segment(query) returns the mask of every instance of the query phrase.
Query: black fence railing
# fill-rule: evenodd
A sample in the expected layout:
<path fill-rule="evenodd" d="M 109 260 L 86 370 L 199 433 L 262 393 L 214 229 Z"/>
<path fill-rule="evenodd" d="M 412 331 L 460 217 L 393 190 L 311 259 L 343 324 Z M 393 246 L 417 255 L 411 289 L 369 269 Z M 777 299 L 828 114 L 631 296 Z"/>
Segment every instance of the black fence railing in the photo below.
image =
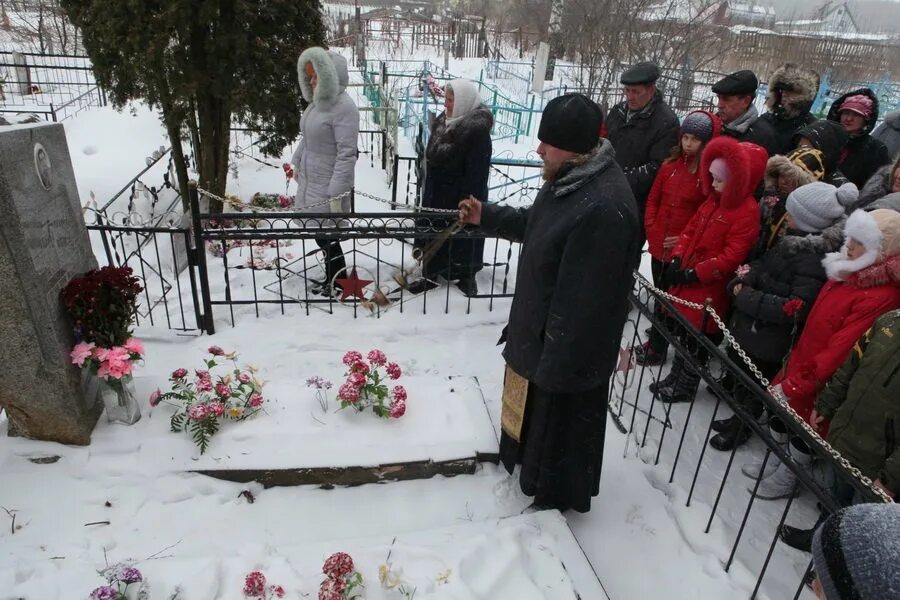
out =
<path fill-rule="evenodd" d="M 512 267 L 521 245 L 490 237 L 475 228 L 451 233 L 456 218 L 428 211 L 410 212 L 355 213 L 342 216 L 288 212 L 200 213 L 199 193 L 194 188 L 191 200 L 195 247 L 207 250 L 201 254 L 203 314 L 210 315 L 215 307 L 227 308 L 232 326 L 236 323 L 235 307 L 252 306 L 257 317 L 264 305 L 277 305 L 283 314 L 288 305 L 302 305 L 306 314 L 317 308 L 333 314 L 338 306 L 350 308 L 353 317 L 372 314 L 379 318 L 383 311 L 396 307 L 402 312 L 408 309 L 455 311 L 471 312 L 473 302 L 485 302 L 492 311 L 497 300 L 512 297 L 515 273 Z M 466 295 L 446 284 L 414 293 L 407 286 L 418 279 L 453 279 L 457 269 L 478 269 L 475 278 L 480 291 Z M 333 284 L 341 278 L 353 277 L 354 272 L 369 284 L 355 297 L 319 293 L 323 283 Z M 340 246 L 346 266 L 326 283 L 326 250 L 332 243 Z M 212 321 L 207 321 L 207 331 L 212 333 Z M 428 258 L 419 257 L 419 250 Z"/>
<path fill-rule="evenodd" d="M 801 597 L 813 565 L 780 542 L 779 533 L 789 516 L 811 527 L 819 510 L 829 513 L 841 508 L 823 474 L 827 472 L 854 488 L 865 502 L 885 501 L 841 463 L 835 452 L 809 431 L 787 407 L 778 402 L 716 344 L 692 325 L 666 300 L 656 295 L 647 281 L 639 276 L 631 301 L 634 309 L 622 343 L 630 347 L 642 344 L 646 327 L 656 326 L 676 353 L 699 373 L 709 393 L 701 389 L 691 403 L 664 403 L 647 386 L 662 379 L 664 367 L 636 367 L 617 376 L 610 390 L 609 409 L 616 426 L 638 445 L 646 462 L 668 469 L 667 483 L 678 485 L 686 491 L 686 507 L 699 497 L 710 507 L 703 532 L 708 534 L 715 523 L 734 537 L 728 557 L 720 557 L 725 572 L 738 560 L 757 577 L 751 596 L 787 597 L 786 590 L 792 590 L 794 599 Z M 791 437 L 807 444 L 820 464 L 814 470 L 797 463 L 785 446 L 774 439 L 768 426 L 747 411 L 745 403 L 734 399 L 751 397 L 764 406 L 770 419 L 777 419 L 787 427 Z M 736 448 L 726 453 L 708 450 L 714 420 L 723 418 L 726 406 L 753 433 L 756 441 L 743 449 Z M 765 469 L 776 456 L 796 475 L 795 493 L 780 501 L 759 500 L 756 496 Z M 735 481 L 732 476 L 737 455 L 763 460 L 756 480 Z M 757 537 L 761 531 L 769 531 L 772 539 L 764 546 L 746 540 L 751 529 Z M 775 555 L 781 568 L 767 579 Z M 793 572 L 797 578 L 792 586 L 786 579 Z M 656 312 L 655 306 L 662 306 L 662 312 Z"/>
<path fill-rule="evenodd" d="M 86 226 L 92 243 L 98 240 L 103 253 L 95 253 L 102 266 L 129 266 L 139 280 L 143 289 L 137 300 L 136 325 L 159 327 L 186 332 L 200 332 L 204 321 L 200 311 L 197 276 L 195 266 L 197 253 L 192 247 L 192 236 L 189 228 L 169 227 L 141 227 L 113 225 L 103 220 L 102 215 L 98 214 L 97 222 Z"/>

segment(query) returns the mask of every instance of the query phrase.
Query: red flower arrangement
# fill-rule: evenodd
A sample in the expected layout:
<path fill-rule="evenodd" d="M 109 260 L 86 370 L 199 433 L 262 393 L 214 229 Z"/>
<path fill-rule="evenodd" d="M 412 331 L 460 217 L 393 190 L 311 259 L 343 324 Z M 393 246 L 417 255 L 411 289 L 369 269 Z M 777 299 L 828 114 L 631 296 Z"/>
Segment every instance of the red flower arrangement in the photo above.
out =
<path fill-rule="evenodd" d="M 105 267 L 98 270 L 91 270 L 82 276 L 72 279 L 61 292 L 61 299 L 74 327 L 77 341 L 89 342 L 103 348 L 122 346 L 132 337 L 131 326 L 136 307 L 137 296 L 143 289 L 137 278 L 132 275 L 132 268 L 127 267 Z"/>
<path fill-rule="evenodd" d="M 389 362 L 383 351 L 375 349 L 369 352 L 366 361 L 358 351 L 348 351 L 342 359 L 343 364 L 348 367 L 346 382 L 339 387 L 338 394 L 342 409 L 351 406 L 359 413 L 370 407 L 377 416 L 384 418 L 400 418 L 405 414 L 407 393 L 403 385 L 396 385 L 389 390 L 386 381 L 399 379 L 402 373 L 401 369 L 397 363 Z M 384 374 L 380 371 L 384 368 Z"/>
<path fill-rule="evenodd" d="M 790 317 L 794 317 L 804 307 L 804 303 L 801 299 L 797 298 L 793 298 L 787 302 L 783 305 L 783 311 L 786 316 Z"/>
<path fill-rule="evenodd" d="M 343 552 L 337 552 L 326 559 L 322 570 L 327 578 L 321 583 L 318 596 L 318 600 L 350 600 L 361 597 L 363 585 L 362 575 L 356 570 L 351 556 Z"/>
<path fill-rule="evenodd" d="M 267 581 L 265 575 L 260 571 L 252 571 L 246 575 L 243 589 L 243 593 L 245 597 L 255 600 L 268 600 L 285 597 L 285 592 L 282 586 L 278 585 L 267 585 Z"/>

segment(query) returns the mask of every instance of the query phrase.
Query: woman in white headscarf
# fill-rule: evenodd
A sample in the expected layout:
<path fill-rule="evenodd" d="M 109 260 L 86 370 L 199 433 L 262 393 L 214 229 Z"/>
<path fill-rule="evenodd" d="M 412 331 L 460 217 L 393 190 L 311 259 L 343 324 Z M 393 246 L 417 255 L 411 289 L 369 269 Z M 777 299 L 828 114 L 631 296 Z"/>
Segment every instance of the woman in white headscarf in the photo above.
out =
<path fill-rule="evenodd" d="M 445 85 L 445 111 L 434 120 L 425 154 L 426 172 L 422 203 L 425 208 L 456 209 L 460 201 L 471 196 L 483 201 L 488 201 L 488 183 L 492 146 L 490 133 L 493 125 L 493 116 L 489 109 L 483 105 L 476 85 L 467 79 L 456 79 Z M 474 274 L 483 267 L 483 239 L 451 238 L 426 264 L 424 270 L 425 278 L 410 285 L 411 292 L 420 292 L 437 286 L 435 279 L 440 276 L 450 281 L 457 280 L 457 285 L 464 294 L 471 296 L 478 293 Z M 439 227 L 449 226 L 449 222 L 434 223 Z M 422 240 L 419 245 L 427 244 L 429 240 Z"/>

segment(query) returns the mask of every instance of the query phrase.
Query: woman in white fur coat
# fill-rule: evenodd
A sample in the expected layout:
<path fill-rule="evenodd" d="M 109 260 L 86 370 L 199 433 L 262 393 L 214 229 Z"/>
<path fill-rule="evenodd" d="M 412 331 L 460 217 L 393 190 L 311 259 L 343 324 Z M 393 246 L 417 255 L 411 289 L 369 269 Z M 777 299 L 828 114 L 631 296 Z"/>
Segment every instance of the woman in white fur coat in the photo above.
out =
<path fill-rule="evenodd" d="M 291 160 L 297 184 L 296 205 L 298 212 L 342 214 L 349 214 L 351 205 L 350 193 L 354 185 L 355 164 L 358 156 L 357 143 L 359 124 L 359 110 L 346 91 L 349 79 L 346 59 L 335 52 L 312 46 L 301 54 L 297 64 L 299 85 L 304 98 L 309 104 L 302 116 L 300 126 L 301 140 Z M 339 241 L 333 238 L 324 238 L 315 240 L 325 253 L 326 272 L 324 281 L 312 291 L 328 294 L 332 293 L 331 284 L 334 278 L 346 265 Z"/>

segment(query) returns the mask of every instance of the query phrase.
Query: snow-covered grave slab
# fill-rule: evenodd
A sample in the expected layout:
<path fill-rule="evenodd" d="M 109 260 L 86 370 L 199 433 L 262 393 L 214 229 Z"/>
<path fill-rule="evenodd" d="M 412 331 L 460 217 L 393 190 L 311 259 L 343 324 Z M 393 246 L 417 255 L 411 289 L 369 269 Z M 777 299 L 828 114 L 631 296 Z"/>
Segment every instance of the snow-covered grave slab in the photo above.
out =
<path fill-rule="evenodd" d="M 231 481 L 258 481 L 266 486 L 314 484 L 329 485 L 351 485 L 381 481 L 426 478 L 436 474 L 453 475 L 473 472 L 479 462 L 498 462 L 498 440 L 476 378 L 468 377 L 447 377 L 432 373 L 402 376 L 410 397 L 406 413 L 401 419 L 379 419 L 370 411 L 358 414 L 351 409 L 341 409 L 332 397 L 325 412 L 302 380 L 282 379 L 267 382 L 264 391 L 268 400 L 263 414 L 239 423 L 225 423 L 204 454 L 200 454 L 187 434 L 170 432 L 170 418 L 175 408 L 164 404 L 151 409 L 145 402 L 142 419 L 132 426 L 110 425 L 102 415 L 87 449 L 13 438 L 2 439 L 2 444 L 14 455 L 34 459 L 54 455 L 88 462 L 88 467 L 104 470 L 139 469 L 150 472 L 194 471 Z M 146 398 L 161 382 L 154 377 L 135 377 L 139 398 Z M 3 423 L 0 435 L 6 434 Z"/>
<path fill-rule="evenodd" d="M 266 547 L 263 553 L 254 552 L 261 548 L 252 544 L 243 548 L 210 546 L 210 555 L 180 556 L 178 545 L 166 550 L 163 556 L 136 563 L 156 598 L 240 600 L 244 597 L 242 590 L 244 575 L 256 568 L 264 573 L 269 583 L 284 586 L 286 598 L 314 597 L 324 577 L 321 570 L 324 560 L 334 552 L 349 552 L 364 581 L 366 600 L 399 600 L 404 598 L 398 588 L 388 589 L 379 582 L 379 569 L 386 564 L 417 600 L 489 600 L 504 599 L 529 600 L 597 600 L 608 598 L 563 517 L 554 510 L 525 515 L 389 536 L 322 542 L 283 547 Z M 13 570 L 0 570 L 0 587 L 24 597 L 45 599 L 81 597 L 103 581 L 96 573 L 97 566 L 78 560 L 46 561 L 29 569 L 28 578 Z M 179 586 L 181 594 L 173 596 Z"/>

